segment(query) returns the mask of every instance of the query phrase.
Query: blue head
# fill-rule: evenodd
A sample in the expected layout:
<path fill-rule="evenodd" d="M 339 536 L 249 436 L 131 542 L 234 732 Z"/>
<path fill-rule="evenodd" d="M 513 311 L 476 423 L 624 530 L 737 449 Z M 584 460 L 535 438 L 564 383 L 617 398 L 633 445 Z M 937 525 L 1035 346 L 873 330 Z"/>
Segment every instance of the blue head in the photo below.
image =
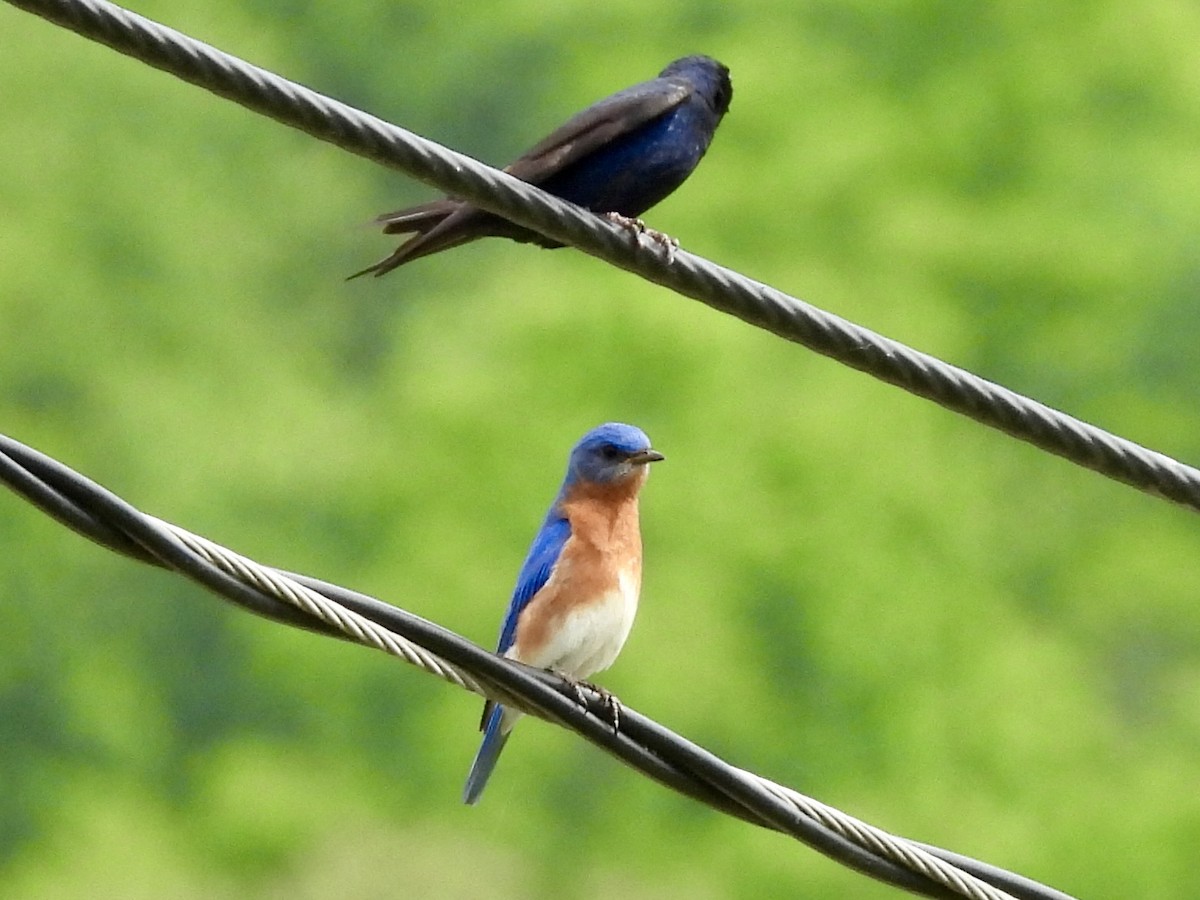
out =
<path fill-rule="evenodd" d="M 660 77 L 676 77 L 691 83 L 708 102 L 719 120 L 728 110 L 732 99 L 733 91 L 728 68 L 713 58 L 702 55 L 694 55 L 675 60 L 667 65 L 660 74 Z"/>
<path fill-rule="evenodd" d="M 619 483 L 632 476 L 644 474 L 646 464 L 664 459 L 662 454 L 652 448 L 649 438 L 641 429 L 631 425 L 619 423 L 606 423 L 587 432 L 573 448 L 569 458 L 566 486 L 582 481 L 605 485 Z"/>

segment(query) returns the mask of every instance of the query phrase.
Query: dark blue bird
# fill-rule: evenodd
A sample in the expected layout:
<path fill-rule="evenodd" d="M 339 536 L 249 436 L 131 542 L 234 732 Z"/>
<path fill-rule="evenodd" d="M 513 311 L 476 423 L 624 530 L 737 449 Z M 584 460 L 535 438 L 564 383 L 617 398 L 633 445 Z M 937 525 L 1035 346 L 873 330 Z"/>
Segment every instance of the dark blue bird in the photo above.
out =
<path fill-rule="evenodd" d="M 673 61 L 656 78 L 618 92 L 586 108 L 506 168 L 507 173 L 599 214 L 614 213 L 625 218 L 635 218 L 661 201 L 682 184 L 700 162 L 733 98 L 728 68 L 708 56 L 696 55 Z M 380 276 L 409 261 L 492 235 L 553 249 L 564 245 L 457 199 L 446 198 L 377 217 L 386 234 L 416 233 L 388 257 L 351 277 L 370 273 Z"/>

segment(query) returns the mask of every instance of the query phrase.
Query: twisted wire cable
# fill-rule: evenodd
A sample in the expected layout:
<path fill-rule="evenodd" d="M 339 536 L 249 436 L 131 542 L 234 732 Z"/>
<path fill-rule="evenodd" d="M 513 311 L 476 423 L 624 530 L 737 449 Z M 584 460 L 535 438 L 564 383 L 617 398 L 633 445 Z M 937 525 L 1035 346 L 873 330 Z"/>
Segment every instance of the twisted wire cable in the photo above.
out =
<path fill-rule="evenodd" d="M 191 551 L 242 583 L 286 603 L 335 628 L 354 642 L 395 656 L 452 684 L 485 697 L 489 694 L 473 677 L 414 643 L 286 576 L 204 538 L 156 518 L 147 516 L 148 521 L 169 532 Z"/>
<path fill-rule="evenodd" d="M 4 435 L 0 435 L 0 482 L 65 525 L 108 548 L 140 561 L 172 569 L 240 606 L 280 622 L 339 637 L 388 653 L 458 686 L 516 706 L 532 714 L 571 729 L 658 782 L 745 821 L 788 834 L 837 861 L 871 877 L 926 897 L 980 900 L 1071 900 L 1064 894 L 1010 872 L 937 848 L 892 835 L 795 791 L 735 767 L 631 709 L 623 709 L 620 730 L 613 729 L 600 696 L 589 692 L 582 707 L 573 687 L 550 673 L 537 671 L 492 654 L 440 626 L 372 598 L 313 579 L 267 567 L 137 509 L 70 468 Z"/>
<path fill-rule="evenodd" d="M 708 305 L 1105 476 L 1200 511 L 1200 470 L 1158 453 L 821 310 L 783 292 L 684 251 L 670 252 L 650 242 L 645 243 L 625 229 L 479 162 L 253 65 L 103 0 L 7 0 L 17 6 L 278 121 L 411 176 L 504 217 Z"/>

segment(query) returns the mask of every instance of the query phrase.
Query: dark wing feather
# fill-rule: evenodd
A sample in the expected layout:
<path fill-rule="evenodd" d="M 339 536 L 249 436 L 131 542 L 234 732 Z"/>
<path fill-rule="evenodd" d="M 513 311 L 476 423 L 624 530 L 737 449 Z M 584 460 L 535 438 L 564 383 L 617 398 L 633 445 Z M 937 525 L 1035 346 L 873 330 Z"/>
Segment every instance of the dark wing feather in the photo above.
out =
<path fill-rule="evenodd" d="M 472 220 L 486 214 L 460 201 L 449 198 L 378 216 L 376 222 L 384 225 L 383 233 L 392 234 L 415 232 L 419 233 L 403 243 L 388 257 L 350 276 L 349 280 L 368 274 L 380 277 L 408 261 L 462 244 L 480 237 L 485 232 L 467 227 Z"/>
<path fill-rule="evenodd" d="M 374 220 L 375 224 L 383 225 L 383 233 L 394 234 L 429 230 L 435 224 L 450 215 L 461 205 L 461 201 L 449 199 L 442 199 L 379 215 Z"/>
<path fill-rule="evenodd" d="M 503 170 L 529 183 L 536 184 L 587 156 L 599 148 L 657 118 L 684 102 L 694 90 L 687 82 L 660 78 L 630 87 L 594 104 L 572 118 Z"/>

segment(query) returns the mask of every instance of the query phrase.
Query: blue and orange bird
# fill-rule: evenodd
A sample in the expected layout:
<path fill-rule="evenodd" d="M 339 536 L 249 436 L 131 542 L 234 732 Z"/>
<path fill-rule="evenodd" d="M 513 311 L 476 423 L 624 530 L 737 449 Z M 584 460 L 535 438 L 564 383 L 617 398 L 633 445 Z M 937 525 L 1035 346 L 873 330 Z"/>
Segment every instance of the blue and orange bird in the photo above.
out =
<path fill-rule="evenodd" d="M 641 579 L 642 555 L 637 496 L 648 475 L 648 464 L 664 459 L 641 429 L 627 424 L 607 423 L 588 431 L 571 451 L 565 479 L 526 555 L 502 627 L 496 652 L 531 666 L 553 670 L 569 678 L 584 679 L 611 666 L 629 634 L 637 608 Z M 484 736 L 467 779 L 462 799 L 468 804 L 476 804 L 520 714 L 490 700 L 485 704 L 480 726 Z"/>

